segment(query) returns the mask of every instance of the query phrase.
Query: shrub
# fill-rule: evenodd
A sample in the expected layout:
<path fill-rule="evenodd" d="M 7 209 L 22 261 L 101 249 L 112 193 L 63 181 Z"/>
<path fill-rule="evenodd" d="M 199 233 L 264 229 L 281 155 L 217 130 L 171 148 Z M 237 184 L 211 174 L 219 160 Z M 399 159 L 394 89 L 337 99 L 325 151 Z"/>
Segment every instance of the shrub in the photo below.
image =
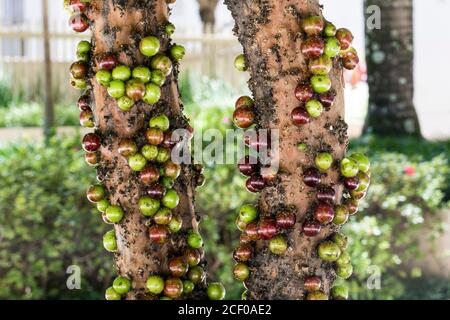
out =
<path fill-rule="evenodd" d="M 2 184 L 0 191 L 0 284 L 0 299 L 43 299 L 100 298 L 106 285 L 110 280 L 112 263 L 109 256 L 104 251 L 101 244 L 101 235 L 105 228 L 100 216 L 87 201 L 85 195 L 87 186 L 94 182 L 95 173 L 85 165 L 79 147 L 80 138 L 53 138 L 48 145 L 20 143 L 0 149 L 0 180 Z M 81 269 L 81 290 L 68 290 L 66 286 L 67 275 L 66 270 L 69 265 L 78 265 Z"/>

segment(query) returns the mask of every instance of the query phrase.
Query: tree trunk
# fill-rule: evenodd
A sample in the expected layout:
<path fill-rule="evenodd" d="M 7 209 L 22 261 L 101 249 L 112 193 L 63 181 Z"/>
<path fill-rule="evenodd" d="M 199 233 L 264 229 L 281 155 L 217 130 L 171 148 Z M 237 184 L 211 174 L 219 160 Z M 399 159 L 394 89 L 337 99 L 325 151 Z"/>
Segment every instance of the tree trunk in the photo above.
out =
<path fill-rule="evenodd" d="M 145 141 L 145 133 L 148 128 L 148 121 L 152 116 L 164 114 L 169 117 L 172 129 L 189 127 L 187 119 L 183 116 L 177 83 L 178 67 L 174 62 L 174 69 L 161 89 L 161 100 L 152 107 L 140 100 L 128 113 L 118 109 L 116 100 L 108 96 L 106 89 L 98 84 L 92 71 L 90 80 L 96 125 L 96 132 L 102 139 L 101 158 L 98 168 L 98 176 L 107 189 L 110 203 L 123 207 L 125 215 L 122 221 L 114 226 L 118 251 L 114 256 L 119 275 L 128 277 L 132 282 L 132 290 L 127 294 L 126 299 L 148 299 L 153 298 L 146 293 L 146 281 L 149 275 L 168 275 L 168 259 L 174 256 L 182 256 L 187 247 L 186 238 L 187 230 L 198 230 L 198 223 L 194 206 L 194 190 L 198 175 L 191 165 L 182 165 L 181 175 L 175 182 L 175 189 L 180 197 L 180 203 L 172 212 L 182 217 L 183 227 L 180 232 L 170 235 L 167 243 L 161 245 L 150 242 L 149 235 L 148 219 L 141 214 L 138 207 L 140 197 L 147 195 L 146 189 L 140 181 L 138 175 L 130 169 L 126 158 L 119 154 L 118 147 L 120 141 L 127 138 L 135 140 L 141 148 Z M 158 37 L 161 42 L 160 52 L 169 55 L 171 38 L 163 31 L 169 19 L 169 11 L 166 0 L 92 0 L 89 16 L 93 33 L 93 56 L 109 53 L 116 53 L 119 59 L 119 63 L 133 68 L 139 65 L 149 65 L 149 61 L 139 51 L 139 40 L 150 35 Z"/>
<path fill-rule="evenodd" d="M 197 0 L 199 5 L 199 12 L 200 16 L 203 26 L 203 32 L 206 33 L 212 33 L 214 32 L 215 24 L 215 12 L 218 2 L 218 0 Z"/>
<path fill-rule="evenodd" d="M 373 29 L 366 25 L 366 59 L 368 67 L 369 101 L 368 113 L 364 129 L 364 134 L 391 135 L 406 135 L 421 136 L 420 126 L 413 102 L 414 90 L 413 64 L 414 60 L 413 35 L 413 0 L 390 1 L 376 0 L 365 0 L 365 13 L 367 22 L 373 12 L 366 9 L 374 5 L 380 7 L 381 19 L 381 29 Z"/>
<path fill-rule="evenodd" d="M 249 265 L 251 272 L 249 279 L 245 283 L 248 290 L 248 299 L 305 299 L 307 294 L 304 285 L 305 277 L 316 275 L 322 279 L 322 290 L 328 297 L 335 277 L 335 272 L 331 263 L 324 262 L 318 257 L 317 246 L 339 229 L 332 225 L 324 226 L 316 237 L 307 237 L 302 232 L 302 224 L 311 217 L 311 211 L 316 203 L 316 191 L 305 185 L 302 178 L 304 170 L 314 166 L 314 158 L 317 152 L 326 151 L 332 153 L 334 159 L 343 159 L 348 144 L 347 125 L 344 121 L 344 99 L 343 90 L 344 84 L 342 70 L 336 61 L 330 75 L 333 89 L 336 93 L 336 101 L 332 108 L 310 123 L 300 128 L 292 124 L 291 113 L 294 108 L 301 106 L 294 93 L 298 84 L 309 81 L 310 74 L 306 57 L 302 55 L 300 48 L 306 36 L 302 33 L 300 24 L 303 18 L 314 15 L 321 15 L 321 8 L 317 0 L 265 0 L 261 1 L 243 0 L 225 0 L 236 23 L 234 30 L 242 45 L 251 77 L 249 85 L 254 97 L 258 128 L 279 130 L 279 151 L 280 169 L 275 185 L 269 186 L 262 191 L 258 204 L 260 217 L 272 217 L 278 212 L 287 208 L 295 208 L 296 222 L 294 229 L 288 233 L 288 249 L 285 254 L 278 256 L 270 253 L 266 241 L 256 241 L 254 256 Z M 343 191 L 340 181 L 338 166 L 334 165 L 322 179 L 322 183 L 334 187 L 336 194 L 336 203 L 341 202 Z M 301 153 L 297 147 L 300 142 L 307 144 L 307 151 Z"/>

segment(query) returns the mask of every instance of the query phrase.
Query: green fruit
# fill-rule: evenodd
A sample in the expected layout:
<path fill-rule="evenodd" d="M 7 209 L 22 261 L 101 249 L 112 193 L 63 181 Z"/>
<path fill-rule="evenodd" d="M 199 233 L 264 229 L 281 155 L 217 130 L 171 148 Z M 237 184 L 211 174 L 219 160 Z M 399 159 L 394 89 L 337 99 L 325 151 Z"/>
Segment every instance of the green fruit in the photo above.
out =
<path fill-rule="evenodd" d="M 308 293 L 307 298 L 305 299 L 310 300 L 328 300 L 328 296 L 324 293 L 320 291 L 316 291 L 314 292 Z"/>
<path fill-rule="evenodd" d="M 77 53 L 89 53 L 91 50 L 91 46 L 90 42 L 83 40 L 84 41 L 80 41 L 77 46 Z"/>
<path fill-rule="evenodd" d="M 97 209 L 102 213 L 104 213 L 109 206 L 110 206 L 109 202 L 105 199 L 103 199 L 96 203 Z"/>
<path fill-rule="evenodd" d="M 150 145 L 146 145 L 142 148 L 141 152 L 144 157 L 148 160 L 150 161 L 154 161 L 158 155 L 158 147 L 156 146 Z"/>
<path fill-rule="evenodd" d="M 112 75 L 110 71 L 104 70 L 99 70 L 96 74 L 95 76 L 98 83 L 103 86 L 108 87 L 112 79 Z"/>
<path fill-rule="evenodd" d="M 154 56 L 159 52 L 160 48 L 160 42 L 158 38 L 153 36 L 149 36 L 142 39 L 139 46 L 140 52 L 145 56 L 150 57 Z"/>
<path fill-rule="evenodd" d="M 357 193 L 366 191 L 369 188 L 370 184 L 370 179 L 369 175 L 363 172 L 359 172 L 357 175 L 358 181 L 359 179 L 359 184 L 357 188 L 353 191 L 357 192 Z"/>
<path fill-rule="evenodd" d="M 325 41 L 325 45 L 324 54 L 330 58 L 334 58 L 334 57 L 338 56 L 341 50 L 340 42 L 334 37 L 330 37 Z"/>
<path fill-rule="evenodd" d="M 338 300 L 347 300 L 348 298 L 348 288 L 343 286 L 333 286 L 331 290 L 331 295 L 333 299 Z"/>
<path fill-rule="evenodd" d="M 323 104 L 319 101 L 315 99 L 310 99 L 306 104 L 306 109 L 308 113 L 311 117 L 317 118 L 322 114 L 324 109 Z"/>
<path fill-rule="evenodd" d="M 114 98 L 117 99 L 118 99 L 125 95 L 125 83 L 122 81 L 118 80 L 114 80 L 109 83 L 109 86 L 107 90 L 109 95 Z"/>
<path fill-rule="evenodd" d="M 183 283 L 183 292 L 186 294 L 192 293 L 195 288 L 195 284 L 192 281 L 188 280 L 184 280 Z"/>
<path fill-rule="evenodd" d="M 165 300 L 169 301 L 170 300 L 174 300 L 171 298 L 166 296 L 162 296 L 159 300 Z"/>
<path fill-rule="evenodd" d="M 153 70 L 152 73 L 151 79 L 152 83 L 156 84 L 159 87 L 163 86 L 166 80 L 166 77 L 164 73 L 160 70 Z"/>
<path fill-rule="evenodd" d="M 161 163 L 163 163 L 167 162 L 170 158 L 170 150 L 163 148 L 158 148 L 158 154 L 156 158 L 156 162 Z"/>
<path fill-rule="evenodd" d="M 145 90 L 145 94 L 142 100 L 146 103 L 152 105 L 156 104 L 160 99 L 161 97 L 161 88 L 156 85 L 152 83 L 148 83 L 150 84 L 147 84 Z"/>
<path fill-rule="evenodd" d="M 320 75 L 315 75 L 311 77 L 311 85 L 313 89 L 316 93 L 325 93 L 329 91 L 331 87 L 331 81 L 329 77 L 328 76 Z"/>
<path fill-rule="evenodd" d="M 281 235 L 279 235 L 269 240 L 269 248 L 272 253 L 278 255 L 280 255 L 286 252 L 288 245 L 287 247 L 287 242 L 285 238 Z"/>
<path fill-rule="evenodd" d="M 88 85 L 86 80 L 84 79 L 77 79 L 71 78 L 71 82 L 70 83 L 72 87 L 79 90 L 83 90 L 87 88 Z"/>
<path fill-rule="evenodd" d="M 315 164 L 318 169 L 325 171 L 329 169 L 332 165 L 333 161 L 333 158 L 331 154 L 327 152 L 324 152 L 317 154 L 315 158 Z"/>
<path fill-rule="evenodd" d="M 126 81 L 130 79 L 131 75 L 131 71 L 129 67 L 122 65 L 118 65 L 120 66 L 115 67 L 112 72 L 112 76 L 114 80 Z"/>
<path fill-rule="evenodd" d="M 250 270 L 248 266 L 246 264 L 242 263 L 238 263 L 234 266 L 233 273 L 235 279 L 240 281 L 244 281 L 248 278 L 250 274 Z"/>
<path fill-rule="evenodd" d="M 128 97 L 126 96 L 121 96 L 117 101 L 118 108 L 122 110 L 123 111 L 129 111 L 134 105 L 134 101 Z"/>
<path fill-rule="evenodd" d="M 184 47 L 185 46 L 177 45 L 173 45 L 171 49 L 171 55 L 174 59 L 178 61 L 182 59 L 185 55 L 186 51 Z"/>
<path fill-rule="evenodd" d="M 174 180 L 168 177 L 162 177 L 161 182 L 160 180 L 161 185 L 167 189 L 172 189 L 174 185 Z"/>
<path fill-rule="evenodd" d="M 146 287 L 149 292 L 156 295 L 160 294 L 164 289 L 164 287 L 165 283 L 163 278 L 159 276 L 151 276 L 147 279 L 146 283 Z"/>
<path fill-rule="evenodd" d="M 173 216 L 168 226 L 170 232 L 172 233 L 176 233 L 180 231 L 182 227 L 183 223 L 182 219 L 180 216 L 176 215 L 174 216 Z"/>
<path fill-rule="evenodd" d="M 162 199 L 161 202 L 164 206 L 170 209 L 173 209 L 177 207 L 179 203 L 180 200 L 178 195 L 176 191 L 173 189 L 169 189 L 171 190 L 168 190 Z"/>
<path fill-rule="evenodd" d="M 337 29 L 335 25 L 333 23 L 327 22 L 325 25 L 324 30 L 324 34 L 329 37 L 334 37 L 336 35 Z"/>
<path fill-rule="evenodd" d="M 197 266 L 195 266 L 191 268 L 190 269 L 187 276 L 189 280 L 193 282 L 194 284 L 198 284 L 202 283 L 205 279 L 206 276 L 204 271 L 201 267 Z"/>
<path fill-rule="evenodd" d="M 352 158 L 358 164 L 359 170 L 365 173 L 367 173 L 370 169 L 370 162 L 369 158 L 365 155 L 361 153 L 355 153 L 350 156 L 351 160 Z"/>
<path fill-rule="evenodd" d="M 339 266 L 347 265 L 351 263 L 351 258 L 347 251 L 345 251 L 341 253 L 340 257 L 336 260 L 336 264 Z"/>
<path fill-rule="evenodd" d="M 170 37 L 175 31 L 175 25 L 171 23 L 167 23 L 165 27 L 165 31 Z"/>
<path fill-rule="evenodd" d="M 207 292 L 208 296 L 210 300 L 222 300 L 225 298 L 226 292 L 225 288 L 224 287 L 221 283 L 211 283 L 208 285 Z"/>
<path fill-rule="evenodd" d="M 305 143 L 300 143 L 297 145 L 297 149 L 302 152 L 306 151 L 307 147 L 307 144 Z"/>
<path fill-rule="evenodd" d="M 139 209 L 141 213 L 145 216 L 150 217 L 154 215 L 160 208 L 160 203 L 159 201 L 148 196 L 143 196 L 145 197 L 140 198 L 138 202 Z"/>
<path fill-rule="evenodd" d="M 121 300 L 121 296 L 118 292 L 117 293 L 113 287 L 110 287 L 106 289 L 105 294 L 105 299 L 108 300 Z"/>
<path fill-rule="evenodd" d="M 129 292 L 131 287 L 131 282 L 128 278 L 124 277 L 118 277 L 114 280 L 113 285 L 113 287 L 115 291 L 121 295 L 123 295 Z"/>
<path fill-rule="evenodd" d="M 351 264 L 347 264 L 345 265 L 338 265 L 336 271 L 336 275 L 344 280 L 350 278 L 353 272 L 353 267 Z"/>
<path fill-rule="evenodd" d="M 234 64 L 235 68 L 239 71 L 245 71 L 247 70 L 246 63 L 246 59 L 244 54 L 239 54 L 235 59 Z"/>
<path fill-rule="evenodd" d="M 172 69 L 172 61 L 167 56 L 161 55 L 156 55 L 156 56 L 152 58 L 151 65 L 152 69 L 154 69 L 162 71 L 165 76 L 167 76 L 171 73 Z"/>
<path fill-rule="evenodd" d="M 150 82 L 152 74 L 149 68 L 142 66 L 140 66 L 133 69 L 132 76 L 133 78 L 139 80 L 143 83 L 147 83 Z"/>
<path fill-rule="evenodd" d="M 140 171 L 144 169 L 147 163 L 147 162 L 146 158 L 142 155 L 138 153 L 134 155 L 133 155 L 128 158 L 128 163 L 130 167 L 133 171 Z"/>
<path fill-rule="evenodd" d="M 254 205 L 246 204 L 240 208 L 239 217 L 240 221 L 241 221 L 246 224 L 251 222 L 258 218 L 258 214 L 259 216 L 257 208 Z"/>
<path fill-rule="evenodd" d="M 332 262 L 336 261 L 339 257 L 341 253 L 341 251 L 338 245 L 333 242 L 329 241 L 324 241 L 326 242 L 323 242 L 319 245 L 318 250 L 319 257 L 323 260 L 328 262 Z"/>
<path fill-rule="evenodd" d="M 121 207 L 119 206 L 110 205 L 106 210 L 105 213 L 106 217 L 109 221 L 113 223 L 117 223 L 121 221 L 124 215 L 124 213 Z"/>
<path fill-rule="evenodd" d="M 202 247 L 203 245 L 203 240 L 200 234 L 191 230 L 188 234 L 187 240 L 188 244 L 191 248 L 198 249 Z"/>
<path fill-rule="evenodd" d="M 333 225 L 334 224 L 339 226 L 345 224 L 348 220 L 349 216 L 349 212 L 347 207 L 343 205 L 339 205 L 334 208 L 335 214 L 333 221 Z"/>
<path fill-rule="evenodd" d="M 91 61 L 90 60 L 90 53 L 88 52 L 77 52 L 76 56 L 78 61 L 87 62 Z"/>
<path fill-rule="evenodd" d="M 117 250 L 117 244 L 114 230 L 111 230 L 104 234 L 103 239 L 103 244 L 105 249 L 110 252 L 116 252 Z"/>
<path fill-rule="evenodd" d="M 172 219 L 172 213 L 170 209 L 163 207 L 158 210 L 158 211 L 154 216 L 154 218 L 153 218 L 156 224 L 161 225 L 168 225 Z"/>
<path fill-rule="evenodd" d="M 150 119 L 149 123 L 149 127 L 152 128 L 157 128 L 163 131 L 165 131 L 169 130 L 170 126 L 170 122 L 169 118 L 165 115 L 160 115 Z"/>
<path fill-rule="evenodd" d="M 347 249 L 348 245 L 348 237 L 342 233 L 335 233 L 332 238 L 332 241 L 336 244 L 337 244 L 341 251 L 345 251 Z"/>
<path fill-rule="evenodd" d="M 354 177 L 358 174 L 359 170 L 359 168 L 358 163 L 354 160 L 350 158 L 344 158 L 341 162 L 340 168 L 341 174 L 345 177 L 349 178 Z"/>

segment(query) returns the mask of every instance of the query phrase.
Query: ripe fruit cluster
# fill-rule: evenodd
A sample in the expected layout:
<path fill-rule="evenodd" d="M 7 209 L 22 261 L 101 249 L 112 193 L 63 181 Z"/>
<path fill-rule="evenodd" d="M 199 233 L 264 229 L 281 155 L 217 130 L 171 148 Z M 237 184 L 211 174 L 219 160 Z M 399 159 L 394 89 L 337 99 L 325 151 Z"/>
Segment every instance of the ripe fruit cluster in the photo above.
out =
<path fill-rule="evenodd" d="M 88 75 L 89 65 L 91 57 L 90 52 L 91 54 L 91 44 L 87 41 L 82 41 L 78 43 L 77 48 L 76 57 L 77 55 L 77 61 L 73 63 L 70 67 L 70 72 L 71 78 L 70 83 L 72 87 L 79 90 L 85 90 L 88 86 Z"/>
<path fill-rule="evenodd" d="M 137 102 L 142 101 L 150 105 L 156 104 L 161 99 L 161 88 L 172 71 L 173 65 L 172 60 L 167 56 L 160 53 L 161 49 L 160 41 L 157 37 L 149 36 L 140 40 L 139 48 L 142 55 L 149 61 L 148 65 L 141 65 L 132 69 L 127 66 L 119 64 L 116 54 L 110 53 L 105 53 L 97 56 L 95 59 L 97 71 L 95 77 L 97 82 L 101 85 L 107 88 L 107 92 L 112 98 L 116 99 L 118 107 L 123 111 L 129 111 Z M 183 58 L 185 51 L 184 47 L 177 45 L 171 46 L 171 55 L 173 59 L 177 61 Z"/>
<path fill-rule="evenodd" d="M 348 29 L 338 29 L 331 23 L 318 16 L 311 16 L 303 19 L 301 27 L 307 38 L 302 42 L 301 51 L 308 60 L 308 66 L 311 76 L 308 82 L 300 83 L 295 90 L 295 95 L 302 105 L 292 110 L 291 116 L 293 124 L 300 127 L 309 123 L 315 118 L 320 117 L 324 111 L 330 109 L 333 105 L 337 96 L 332 89 L 332 82 L 329 75 L 334 65 L 338 64 L 343 67 L 350 70 L 355 68 L 359 62 L 359 59 L 355 49 L 351 45 L 354 37 Z"/>
<path fill-rule="evenodd" d="M 64 6 L 70 14 L 69 25 L 74 32 L 81 33 L 85 31 L 89 28 L 90 22 L 86 14 L 90 6 L 91 0 L 64 0 Z"/>

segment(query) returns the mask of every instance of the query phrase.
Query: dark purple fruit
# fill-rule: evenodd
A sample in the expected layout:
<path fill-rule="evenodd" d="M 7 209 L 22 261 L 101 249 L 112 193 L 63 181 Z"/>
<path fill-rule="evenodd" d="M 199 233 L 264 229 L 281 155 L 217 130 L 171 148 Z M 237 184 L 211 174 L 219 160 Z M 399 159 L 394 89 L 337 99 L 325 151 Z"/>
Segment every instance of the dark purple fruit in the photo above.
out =
<path fill-rule="evenodd" d="M 318 222 L 314 221 L 304 222 L 302 229 L 304 234 L 309 237 L 313 237 L 319 234 L 321 230 L 321 226 Z"/>
<path fill-rule="evenodd" d="M 309 38 L 308 38 L 302 43 L 301 48 L 301 52 L 308 58 L 316 58 L 320 57 L 324 53 L 325 45 L 323 40 L 319 38 L 315 37 L 311 37 Z"/>
<path fill-rule="evenodd" d="M 263 178 L 259 175 L 252 175 L 246 182 L 246 187 L 249 192 L 253 193 L 257 193 L 262 191 L 265 187 L 265 183 Z"/>
<path fill-rule="evenodd" d="M 320 173 L 318 169 L 312 167 L 307 169 L 303 172 L 303 180 L 306 185 L 310 187 L 317 187 L 321 182 L 321 177 Z"/>
<path fill-rule="evenodd" d="M 319 201 L 331 204 L 334 204 L 336 196 L 334 188 L 327 186 L 326 186 L 318 189 L 317 194 L 316 196 Z"/>
<path fill-rule="evenodd" d="M 295 95 L 298 100 L 304 103 L 305 103 L 314 97 L 314 92 L 310 84 L 301 84 L 295 88 Z"/>
<path fill-rule="evenodd" d="M 307 111 L 302 107 L 294 108 L 291 114 L 292 122 L 295 124 L 293 125 L 299 126 L 299 127 L 309 123 L 311 120 L 311 118 Z"/>
<path fill-rule="evenodd" d="M 317 221 L 322 225 L 325 225 L 332 222 L 334 218 L 334 210 L 333 206 L 327 203 L 320 203 L 316 208 L 314 212 L 314 216 Z"/>
<path fill-rule="evenodd" d="M 275 236 L 276 236 L 278 232 L 277 225 L 275 219 L 271 218 L 262 218 L 259 223 L 257 232 L 260 239 L 269 240 Z"/>
<path fill-rule="evenodd" d="M 239 170 L 244 176 L 248 176 L 249 177 L 256 173 L 258 168 L 257 159 L 251 156 L 246 155 L 243 159 L 242 158 L 239 162 L 238 166 Z"/>
<path fill-rule="evenodd" d="M 83 149 L 87 152 L 94 152 L 98 150 L 100 148 L 101 144 L 101 140 L 99 136 L 94 133 L 89 133 L 85 135 L 83 139 L 82 144 Z"/>
<path fill-rule="evenodd" d="M 290 229 L 294 227 L 296 221 L 296 217 L 294 213 L 290 211 L 281 211 L 283 212 L 278 212 L 276 215 L 276 224 L 278 228 L 283 229 Z"/>
<path fill-rule="evenodd" d="M 166 194 L 166 190 L 161 184 L 157 183 L 155 183 L 148 188 L 147 192 L 150 197 L 157 200 L 161 200 L 165 195 Z"/>

